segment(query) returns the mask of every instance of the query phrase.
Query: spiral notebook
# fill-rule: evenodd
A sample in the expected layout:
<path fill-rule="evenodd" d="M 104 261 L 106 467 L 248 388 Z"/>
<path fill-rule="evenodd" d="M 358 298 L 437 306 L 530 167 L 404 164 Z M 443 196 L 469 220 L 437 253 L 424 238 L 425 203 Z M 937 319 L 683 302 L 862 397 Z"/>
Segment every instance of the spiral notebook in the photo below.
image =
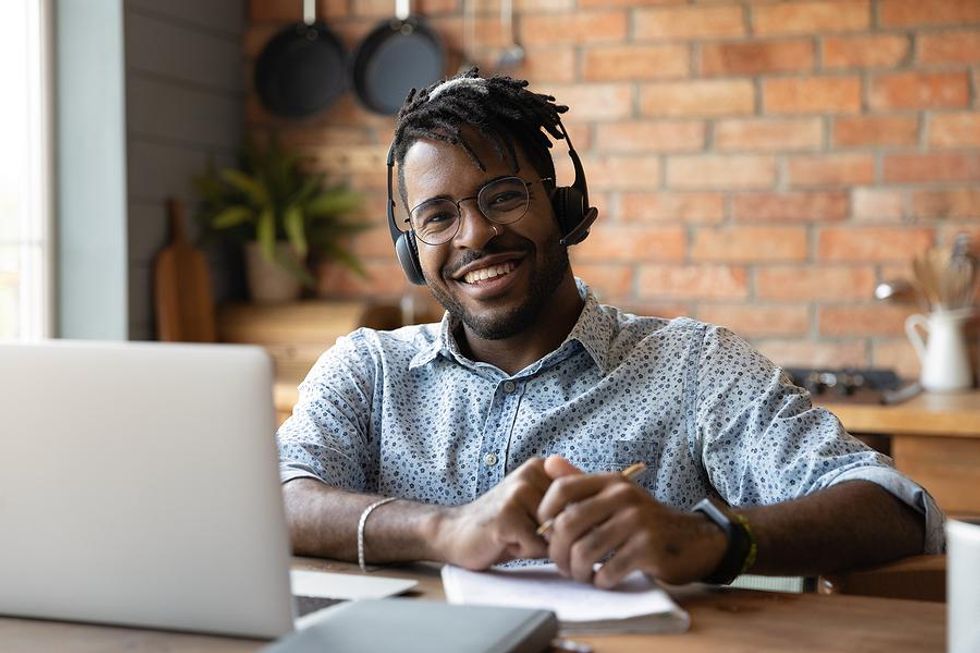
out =
<path fill-rule="evenodd" d="M 450 565 L 443 566 L 442 579 L 448 602 L 455 604 L 534 608 L 554 611 L 559 621 L 562 634 L 645 633 L 684 633 L 690 626 L 689 614 L 679 607 L 663 589 L 640 572 L 634 572 L 613 589 L 605 590 L 562 577 L 553 564 L 527 568 L 497 568 L 483 572 L 474 572 Z"/>

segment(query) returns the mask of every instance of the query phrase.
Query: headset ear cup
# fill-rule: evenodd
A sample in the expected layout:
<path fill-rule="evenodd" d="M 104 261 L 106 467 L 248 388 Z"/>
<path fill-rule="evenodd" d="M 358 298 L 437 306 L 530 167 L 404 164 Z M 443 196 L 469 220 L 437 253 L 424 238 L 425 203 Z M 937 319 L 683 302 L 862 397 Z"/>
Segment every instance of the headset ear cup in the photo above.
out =
<path fill-rule="evenodd" d="M 552 197 L 552 203 L 563 237 L 572 231 L 583 220 L 585 211 L 583 194 L 575 187 L 557 187 Z"/>
<path fill-rule="evenodd" d="M 427 285 L 423 274 L 418 256 L 417 246 L 412 232 L 408 232 L 400 235 L 395 243 L 396 254 L 400 264 L 406 276 L 410 282 L 416 285 Z"/>

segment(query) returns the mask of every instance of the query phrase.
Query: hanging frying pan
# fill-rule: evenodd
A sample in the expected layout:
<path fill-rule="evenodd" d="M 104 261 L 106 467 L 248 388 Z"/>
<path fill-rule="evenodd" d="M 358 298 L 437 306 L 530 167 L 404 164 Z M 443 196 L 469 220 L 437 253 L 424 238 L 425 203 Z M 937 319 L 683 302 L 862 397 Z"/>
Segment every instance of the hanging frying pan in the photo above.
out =
<path fill-rule="evenodd" d="M 270 40 L 256 61 L 255 72 L 255 86 L 263 105 L 272 113 L 281 117 L 300 118 L 314 114 L 326 108 L 346 89 L 347 57 L 341 42 L 326 26 L 324 22 L 316 20 L 315 0 L 303 0 L 303 22 L 295 23 L 283 29 Z"/>
<path fill-rule="evenodd" d="M 388 115 L 396 114 L 411 89 L 424 87 L 441 79 L 444 75 L 445 59 L 444 49 L 439 38 L 420 17 L 411 15 L 410 0 L 396 0 L 395 17 L 376 26 L 361 43 L 355 55 L 353 67 L 353 82 L 355 93 L 366 108 L 378 113 Z"/>

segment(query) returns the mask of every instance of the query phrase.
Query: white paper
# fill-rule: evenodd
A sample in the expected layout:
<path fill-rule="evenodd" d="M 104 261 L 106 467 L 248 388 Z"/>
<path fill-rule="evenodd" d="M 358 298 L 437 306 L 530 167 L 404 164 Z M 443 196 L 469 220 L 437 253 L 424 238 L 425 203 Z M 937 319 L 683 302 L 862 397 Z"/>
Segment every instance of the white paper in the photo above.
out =
<path fill-rule="evenodd" d="M 634 572 L 611 590 L 605 590 L 562 577 L 552 563 L 538 567 L 510 569 L 495 569 L 484 572 L 474 572 L 450 565 L 443 566 L 442 577 L 448 602 L 460 604 L 476 604 L 549 609 L 554 611 L 560 621 L 565 623 L 619 620 L 648 615 L 685 615 L 666 592 L 639 572 Z"/>
<path fill-rule="evenodd" d="M 371 576 L 300 570 L 290 571 L 291 588 L 293 595 L 352 600 L 382 598 L 401 593 L 417 585 L 418 581 L 379 576 Z"/>

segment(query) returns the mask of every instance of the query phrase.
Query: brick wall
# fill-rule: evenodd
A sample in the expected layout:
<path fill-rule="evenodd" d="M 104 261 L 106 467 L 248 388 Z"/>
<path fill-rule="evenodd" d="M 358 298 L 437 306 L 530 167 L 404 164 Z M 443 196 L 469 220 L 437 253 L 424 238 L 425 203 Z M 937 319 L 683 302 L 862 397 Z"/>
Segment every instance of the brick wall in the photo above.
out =
<path fill-rule="evenodd" d="M 980 235 L 980 1 L 976 0 L 536 0 L 516 0 L 516 25 L 528 58 L 514 73 L 572 107 L 565 120 L 583 160 L 600 218 L 590 239 L 572 251 L 575 270 L 599 290 L 604 300 L 655 314 L 685 314 L 735 328 L 781 364 L 894 366 L 911 376 L 919 369 L 901 326 L 913 307 L 881 305 L 870 298 L 878 280 L 909 275 L 909 257 L 963 229 Z M 246 117 L 253 132 L 278 127 L 288 141 L 314 154 L 319 165 L 371 194 L 364 214 L 379 225 L 354 244 L 374 276 L 365 283 L 332 268 L 323 272 L 324 293 L 398 295 L 405 288 L 383 225 L 384 156 L 393 121 L 363 112 L 349 94 L 323 115 L 291 124 L 269 117 L 251 93 Z M 319 11 L 351 48 L 394 8 L 390 0 L 320 0 Z M 299 0 L 252 0 L 245 49 L 250 63 L 277 28 L 299 17 Z M 507 38 L 499 26 L 496 0 L 467 0 L 476 11 L 476 40 L 466 54 L 489 72 Z M 416 0 L 414 10 L 425 15 L 455 52 L 451 67 L 458 65 L 463 34 L 463 0 Z M 559 178 L 570 179 L 570 164 L 558 147 Z"/>

